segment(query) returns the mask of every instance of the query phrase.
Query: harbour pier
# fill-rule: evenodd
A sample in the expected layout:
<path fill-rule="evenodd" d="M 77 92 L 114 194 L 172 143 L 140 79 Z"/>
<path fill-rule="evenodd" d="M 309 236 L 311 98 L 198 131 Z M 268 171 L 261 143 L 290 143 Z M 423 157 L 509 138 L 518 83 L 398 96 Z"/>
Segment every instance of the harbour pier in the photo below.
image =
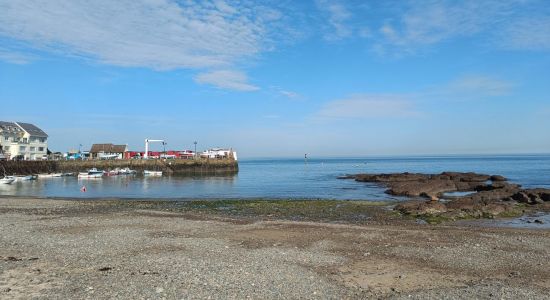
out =
<path fill-rule="evenodd" d="M 5 169 L 6 174 L 10 175 L 14 174 L 21 175 L 25 175 L 47 173 L 57 173 L 78 172 L 87 170 L 93 168 L 104 170 L 113 170 L 117 168 L 129 168 L 137 171 L 141 173 L 145 170 L 157 170 L 169 175 L 225 175 L 238 173 L 238 162 L 232 158 L 211 159 L 207 158 L 198 158 L 196 159 L 152 159 L 148 160 L 142 159 L 116 160 L 76 160 L 64 161 L 60 160 L 56 161 L 51 160 L 45 161 L 0 161 L 0 165 Z"/>

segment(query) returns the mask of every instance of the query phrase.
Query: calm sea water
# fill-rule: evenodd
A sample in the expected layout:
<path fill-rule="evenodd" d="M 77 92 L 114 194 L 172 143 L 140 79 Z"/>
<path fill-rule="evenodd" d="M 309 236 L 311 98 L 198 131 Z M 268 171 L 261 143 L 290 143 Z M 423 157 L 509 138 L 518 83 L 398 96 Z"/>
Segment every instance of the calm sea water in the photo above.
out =
<path fill-rule="evenodd" d="M 378 157 L 347 159 L 309 159 L 307 164 L 301 159 L 265 159 L 243 160 L 239 162 L 240 173 L 230 176 L 200 177 L 183 177 L 169 176 L 157 178 L 146 178 L 139 176 L 121 176 L 107 177 L 97 180 L 80 180 L 75 177 L 41 179 L 29 182 L 22 182 L 0 186 L 0 195 L 55 197 L 95 198 L 99 197 L 184 199 L 201 198 L 213 199 L 224 198 L 262 198 L 323 199 L 378 200 L 397 199 L 383 193 L 384 189 L 372 184 L 361 183 L 350 180 L 340 180 L 336 177 L 347 174 L 394 172 L 411 172 L 434 173 L 446 171 L 470 171 L 482 173 L 504 175 L 513 182 L 521 184 L 525 187 L 541 187 L 550 188 L 550 155 L 514 155 L 512 156 L 457 156 L 435 157 Z M 80 192 L 83 185 L 87 188 L 87 192 Z"/>

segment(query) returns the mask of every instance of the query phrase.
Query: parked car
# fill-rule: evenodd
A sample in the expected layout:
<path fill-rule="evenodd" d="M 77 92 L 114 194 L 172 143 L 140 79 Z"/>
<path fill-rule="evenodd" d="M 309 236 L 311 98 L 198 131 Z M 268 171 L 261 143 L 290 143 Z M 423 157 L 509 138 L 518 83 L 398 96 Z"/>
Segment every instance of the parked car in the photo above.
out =
<path fill-rule="evenodd" d="M 18 155 L 17 155 L 11 158 L 11 160 L 16 161 L 20 161 L 25 160 L 25 159 L 24 155 L 20 155 L 22 154 Z"/>
<path fill-rule="evenodd" d="M 7 160 L 5 155 L 2 153 L 0 153 L 0 161 L 4 161 Z"/>

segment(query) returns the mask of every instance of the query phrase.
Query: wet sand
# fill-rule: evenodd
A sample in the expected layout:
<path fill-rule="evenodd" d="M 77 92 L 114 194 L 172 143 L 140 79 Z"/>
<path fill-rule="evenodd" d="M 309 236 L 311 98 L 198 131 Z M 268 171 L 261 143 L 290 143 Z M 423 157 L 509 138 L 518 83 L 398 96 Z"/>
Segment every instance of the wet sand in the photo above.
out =
<path fill-rule="evenodd" d="M 383 204 L 372 205 L 352 202 L 309 202 L 295 204 L 275 201 L 241 206 L 236 201 L 214 206 L 205 201 L 190 205 L 158 202 L 77 201 L 18 198 L 0 198 L 0 298 L 74 298 L 81 299 L 192 298 L 237 299 L 308 298 L 314 299 L 373 298 L 522 299 L 550 299 L 550 231 L 518 228 L 499 228 L 469 224 L 446 223 L 439 225 L 418 224 L 417 220 L 398 217 Z"/>

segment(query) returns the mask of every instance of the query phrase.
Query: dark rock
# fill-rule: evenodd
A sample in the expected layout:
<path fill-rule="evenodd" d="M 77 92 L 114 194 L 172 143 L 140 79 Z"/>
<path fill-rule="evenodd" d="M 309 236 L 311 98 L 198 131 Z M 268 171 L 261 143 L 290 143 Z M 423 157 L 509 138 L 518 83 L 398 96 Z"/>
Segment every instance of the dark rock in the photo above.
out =
<path fill-rule="evenodd" d="M 499 182 L 506 181 L 508 180 L 504 177 L 500 175 L 492 175 L 490 178 L 490 180 L 494 182 Z"/>
<path fill-rule="evenodd" d="M 112 268 L 110 267 L 103 267 L 99 269 L 97 270 L 99 271 L 103 271 L 101 272 L 112 270 Z"/>
<path fill-rule="evenodd" d="M 518 192 L 511 196 L 512 199 L 517 201 L 521 203 L 530 203 L 530 201 L 531 201 L 529 197 L 526 193 L 522 192 Z"/>
<path fill-rule="evenodd" d="M 516 271 L 513 271 L 509 273 L 509 277 L 516 277 L 520 276 L 520 272 Z"/>
<path fill-rule="evenodd" d="M 520 185 L 508 183 L 505 177 L 498 175 L 489 175 L 473 173 L 445 172 L 438 174 L 403 173 L 383 174 L 361 174 L 350 177 L 360 182 L 375 182 L 387 188 L 386 193 L 397 196 L 420 197 L 426 198 L 433 201 L 412 201 L 401 203 L 394 208 L 404 213 L 421 215 L 442 214 L 449 216 L 492 217 L 513 210 L 515 204 L 520 203 L 535 205 L 550 204 L 550 189 L 521 189 Z M 439 200 L 445 192 L 464 192 L 475 191 L 475 193 L 454 197 L 450 202 L 442 203 L 433 200 Z"/>
<path fill-rule="evenodd" d="M 20 258 L 10 256 L 5 259 L 7 261 L 22 261 L 22 259 Z"/>
<path fill-rule="evenodd" d="M 544 224 L 544 221 L 539 219 L 535 219 L 534 222 L 535 223 L 540 224 Z"/>

